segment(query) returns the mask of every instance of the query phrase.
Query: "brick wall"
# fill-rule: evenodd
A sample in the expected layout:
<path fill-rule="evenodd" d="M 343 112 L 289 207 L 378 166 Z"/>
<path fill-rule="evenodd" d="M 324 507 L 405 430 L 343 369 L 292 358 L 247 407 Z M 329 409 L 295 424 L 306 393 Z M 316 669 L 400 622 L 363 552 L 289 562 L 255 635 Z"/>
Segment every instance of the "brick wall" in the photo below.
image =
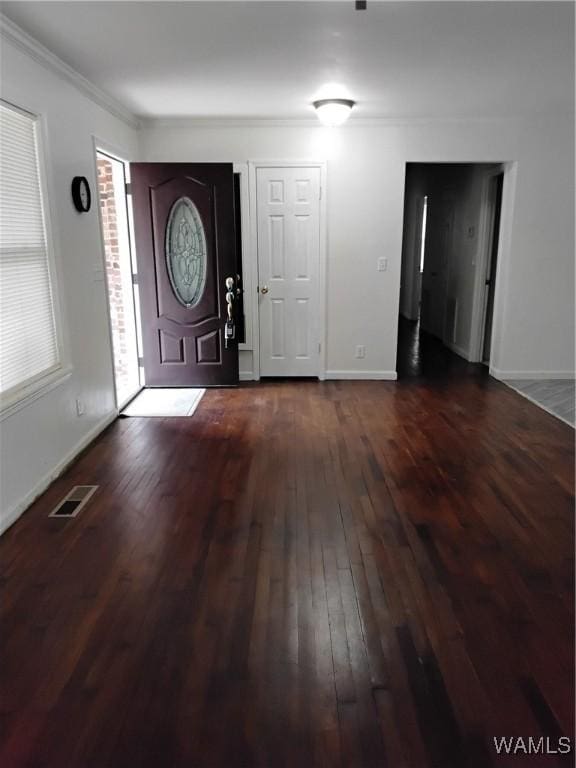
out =
<path fill-rule="evenodd" d="M 102 223 L 105 249 L 106 271 L 108 287 L 114 354 L 114 361 L 117 392 L 121 400 L 123 391 L 129 390 L 128 349 L 123 294 L 123 280 L 120 265 L 120 256 L 118 236 L 116 203 L 114 191 L 112 163 L 107 159 L 99 157 L 97 163 Z"/>

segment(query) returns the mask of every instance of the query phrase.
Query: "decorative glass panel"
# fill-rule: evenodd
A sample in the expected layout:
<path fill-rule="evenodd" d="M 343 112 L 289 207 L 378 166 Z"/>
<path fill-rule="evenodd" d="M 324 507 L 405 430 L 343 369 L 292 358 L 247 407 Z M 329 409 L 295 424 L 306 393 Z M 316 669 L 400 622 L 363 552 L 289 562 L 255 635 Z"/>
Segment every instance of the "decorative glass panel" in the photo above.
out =
<path fill-rule="evenodd" d="M 202 296 L 205 286 L 207 262 L 207 250 L 205 232 L 197 209 L 193 202 L 187 197 L 182 197 L 174 203 L 169 216 L 166 231 L 166 238 L 165 249 L 168 272 L 174 293 L 179 302 L 188 308 L 196 305 Z"/>

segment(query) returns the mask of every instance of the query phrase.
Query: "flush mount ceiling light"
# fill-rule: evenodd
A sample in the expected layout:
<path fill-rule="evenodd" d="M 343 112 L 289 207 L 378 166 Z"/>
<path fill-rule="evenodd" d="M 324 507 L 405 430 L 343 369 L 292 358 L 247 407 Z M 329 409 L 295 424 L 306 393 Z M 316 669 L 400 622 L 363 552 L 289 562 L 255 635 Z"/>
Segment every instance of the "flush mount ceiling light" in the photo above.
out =
<path fill-rule="evenodd" d="M 354 100 L 348 99 L 321 99 L 313 102 L 313 106 L 320 121 L 325 125 L 331 127 L 335 127 L 343 124 L 348 118 L 355 104 Z"/>

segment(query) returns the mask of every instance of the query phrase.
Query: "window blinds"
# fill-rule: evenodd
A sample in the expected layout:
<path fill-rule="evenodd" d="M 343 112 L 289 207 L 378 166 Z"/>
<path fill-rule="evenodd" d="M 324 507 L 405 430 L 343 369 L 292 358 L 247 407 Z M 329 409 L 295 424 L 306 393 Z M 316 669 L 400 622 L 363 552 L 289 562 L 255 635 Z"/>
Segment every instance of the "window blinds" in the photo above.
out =
<path fill-rule="evenodd" d="M 58 366 L 59 358 L 51 289 L 46 235 L 39 170 L 36 119 L 0 102 L 0 394 L 13 393 Z"/>

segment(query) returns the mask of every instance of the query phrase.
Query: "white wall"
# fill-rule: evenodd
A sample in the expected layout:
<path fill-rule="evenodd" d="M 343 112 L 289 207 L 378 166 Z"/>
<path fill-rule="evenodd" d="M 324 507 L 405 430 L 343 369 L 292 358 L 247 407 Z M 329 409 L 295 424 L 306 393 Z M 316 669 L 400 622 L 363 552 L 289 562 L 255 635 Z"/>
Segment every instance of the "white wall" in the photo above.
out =
<path fill-rule="evenodd" d="M 502 378 L 523 375 L 569 375 L 574 367 L 574 252 L 573 118 L 569 115 L 528 120 L 432 121 L 351 123 L 336 131 L 311 125 L 214 124 L 168 121 L 144 125 L 142 139 L 144 161 L 220 161 L 326 159 L 328 164 L 327 202 L 328 226 L 327 370 L 343 374 L 393 376 L 396 368 L 396 343 L 400 288 L 405 168 L 406 162 L 517 162 L 517 171 L 511 220 L 509 249 L 501 259 L 499 278 L 500 299 L 495 310 L 499 327 L 493 348 L 493 371 Z M 376 272 L 378 256 L 388 256 L 388 272 Z M 366 359 L 353 358 L 356 344 L 366 345 Z"/>
<path fill-rule="evenodd" d="M 1 488 L 0 530 L 9 525 L 82 445 L 115 415 L 114 391 L 100 232 L 97 208 L 93 139 L 94 134 L 133 158 L 137 156 L 137 132 L 86 97 L 72 84 L 38 62 L 11 42 L 2 39 L 2 97 L 25 109 L 44 116 L 47 130 L 46 156 L 50 197 L 50 210 L 59 277 L 59 290 L 67 332 L 65 340 L 72 369 L 71 375 L 63 382 L 25 407 L 11 414 L 0 423 Z M 89 214 L 79 214 L 73 208 L 70 191 L 71 180 L 76 175 L 85 175 L 91 184 L 93 205 Z M 85 402 L 86 412 L 81 418 L 76 415 L 75 400 L 78 396 Z"/>

